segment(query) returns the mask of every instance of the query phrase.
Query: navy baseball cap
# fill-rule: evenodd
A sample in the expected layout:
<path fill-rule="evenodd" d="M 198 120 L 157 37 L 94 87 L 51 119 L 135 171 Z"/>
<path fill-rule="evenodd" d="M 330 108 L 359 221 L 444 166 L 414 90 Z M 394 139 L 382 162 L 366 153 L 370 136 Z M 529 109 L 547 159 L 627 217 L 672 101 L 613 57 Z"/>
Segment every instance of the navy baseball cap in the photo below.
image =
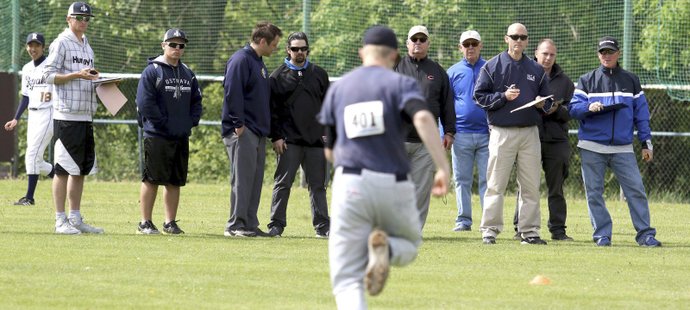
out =
<path fill-rule="evenodd" d="M 41 45 L 45 45 L 45 41 L 44 37 L 41 33 L 33 32 L 27 35 L 26 44 L 28 44 L 32 42 L 37 42 L 41 44 Z"/>
<path fill-rule="evenodd" d="M 618 51 L 619 50 L 618 41 L 613 37 L 609 36 L 605 36 L 600 39 L 600 40 L 598 44 L 598 51 L 601 52 L 602 50 L 609 49 L 614 51 Z"/>
<path fill-rule="evenodd" d="M 70 5 L 70 6 L 68 10 L 68 15 L 82 15 L 93 16 L 91 7 L 87 4 L 83 2 L 75 2 Z"/>
<path fill-rule="evenodd" d="M 394 49 L 398 49 L 398 43 L 397 38 L 394 32 L 389 28 L 385 26 L 380 25 L 376 25 L 371 27 L 365 31 L 363 38 L 363 45 L 377 45 L 386 46 Z"/>
<path fill-rule="evenodd" d="M 182 39 L 186 42 L 188 42 L 185 32 L 177 28 L 171 28 L 166 31 L 163 38 L 163 42 L 166 42 L 174 38 L 178 38 Z"/>

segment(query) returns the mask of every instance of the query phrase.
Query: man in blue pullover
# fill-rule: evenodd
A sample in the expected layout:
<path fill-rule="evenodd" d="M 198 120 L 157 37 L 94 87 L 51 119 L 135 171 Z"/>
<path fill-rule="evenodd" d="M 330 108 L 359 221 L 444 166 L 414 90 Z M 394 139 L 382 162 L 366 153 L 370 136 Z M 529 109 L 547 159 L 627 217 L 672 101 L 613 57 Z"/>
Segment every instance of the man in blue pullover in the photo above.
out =
<path fill-rule="evenodd" d="M 226 225 L 224 235 L 228 237 L 243 237 L 270 236 L 258 229 L 259 223 L 257 216 L 264 174 L 266 138 L 270 133 L 271 116 L 270 111 L 270 89 L 269 74 L 261 57 L 271 55 L 276 49 L 283 31 L 269 22 L 258 22 L 251 33 L 251 42 L 233 54 L 229 59 L 226 65 L 224 81 L 224 100 L 222 110 L 222 136 L 229 157 L 231 190 L 230 199 L 230 217 Z"/>
<path fill-rule="evenodd" d="M 165 220 L 163 224 L 163 232 L 167 234 L 181 234 L 185 232 L 177 226 L 176 216 L 179 204 L 180 187 L 186 185 L 189 153 L 189 139 L 191 128 L 198 125 L 202 112 L 202 95 L 195 75 L 180 59 L 184 54 L 184 49 L 188 41 L 185 33 L 181 29 L 172 28 L 165 32 L 161 46 L 164 55 L 149 59 L 148 64 L 142 73 L 137 90 L 136 102 L 144 135 L 144 165 L 140 195 L 141 220 L 137 228 L 137 234 L 158 234 L 159 231 L 152 221 L 152 213 L 159 185 L 165 186 L 164 200 L 165 210 Z"/>
<path fill-rule="evenodd" d="M 641 144 L 641 153 L 643 161 L 650 162 L 653 157 L 653 148 L 651 140 L 650 117 L 647 101 L 637 76 L 621 68 L 618 63 L 620 52 L 616 38 L 605 36 L 598 43 L 598 57 L 602 66 L 580 77 L 570 105 L 570 116 L 580 121 L 578 136 L 582 167 L 582 176 L 585 187 L 589 213 L 594 231 L 593 240 L 597 246 L 610 246 L 612 238 L 612 219 L 606 207 L 603 197 L 605 171 L 607 167 L 611 168 L 622 189 L 626 199 L 634 227 L 637 233 L 635 239 L 640 246 L 649 247 L 659 247 L 662 243 L 655 239 L 656 231 L 650 224 L 650 213 L 644 186 L 632 145 L 634 129 L 638 131 L 637 137 Z"/>
<path fill-rule="evenodd" d="M 485 203 L 480 227 L 484 244 L 495 244 L 497 235 L 503 230 L 503 211 L 504 195 L 514 164 L 517 163 L 517 180 L 520 193 L 518 201 L 519 217 L 518 230 L 523 244 L 547 244 L 540 237 L 539 233 L 541 221 L 539 206 L 539 195 L 541 154 L 538 127 L 543 113 L 551 108 L 551 102 L 539 101 L 531 107 L 526 104 L 550 95 L 548 78 L 541 66 L 526 56 L 524 51 L 528 44 L 528 36 L 526 27 L 518 22 L 509 26 L 505 38 L 508 49 L 488 61 L 481 70 L 475 89 L 474 95 L 478 105 L 487 111 L 487 116 L 490 127 L 489 156 L 487 171 L 487 188 L 484 199 Z"/>
<path fill-rule="evenodd" d="M 489 130 L 485 111 L 475 104 L 473 97 L 474 87 L 482 67 L 486 62 L 481 56 L 482 43 L 480 34 L 474 30 L 468 30 L 461 34 L 458 46 L 463 55 L 463 59 L 448 69 L 449 80 L 454 92 L 456 120 L 456 133 L 452 148 L 452 159 L 453 175 L 455 182 L 456 198 L 458 213 L 453 231 L 470 231 L 472 223 L 472 210 L 471 201 L 472 197 L 473 169 L 476 164 L 477 170 L 480 203 L 483 207 L 483 200 L 486 189 L 486 171 L 489 154 Z"/>

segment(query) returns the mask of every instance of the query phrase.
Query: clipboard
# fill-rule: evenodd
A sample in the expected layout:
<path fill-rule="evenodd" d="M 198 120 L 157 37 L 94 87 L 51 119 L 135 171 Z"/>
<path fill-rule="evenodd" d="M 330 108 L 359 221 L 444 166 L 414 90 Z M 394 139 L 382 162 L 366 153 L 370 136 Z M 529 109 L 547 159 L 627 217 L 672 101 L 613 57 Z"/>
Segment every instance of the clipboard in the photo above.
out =
<path fill-rule="evenodd" d="M 514 109 L 510 111 L 510 113 L 531 107 L 547 99 L 552 98 L 553 98 L 553 95 L 551 95 L 538 99 L 536 99 L 532 101 L 527 103 L 524 105 Z"/>
<path fill-rule="evenodd" d="M 92 82 L 95 87 L 97 87 L 103 84 L 112 83 L 121 81 L 121 78 L 117 77 L 114 77 L 110 78 L 100 78 L 96 80 L 93 80 Z"/>

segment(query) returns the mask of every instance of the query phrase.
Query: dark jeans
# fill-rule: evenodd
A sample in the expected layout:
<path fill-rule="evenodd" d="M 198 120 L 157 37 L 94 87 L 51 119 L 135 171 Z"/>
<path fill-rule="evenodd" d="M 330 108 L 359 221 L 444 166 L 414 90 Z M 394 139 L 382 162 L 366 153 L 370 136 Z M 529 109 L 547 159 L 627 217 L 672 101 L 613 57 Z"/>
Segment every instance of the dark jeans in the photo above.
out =
<path fill-rule="evenodd" d="M 268 225 L 269 230 L 272 227 L 277 226 L 282 229 L 287 226 L 286 213 L 288 201 L 293 183 L 299 166 L 302 165 L 305 174 L 310 196 L 312 219 L 312 223 L 315 230 L 322 233 L 329 231 L 330 221 L 328 213 L 327 201 L 325 184 L 326 176 L 326 161 L 323 148 L 319 147 L 307 147 L 294 144 L 288 144 L 287 149 L 282 155 L 278 156 L 278 162 L 274 177 L 275 182 L 273 192 L 271 210 L 271 221 Z"/>

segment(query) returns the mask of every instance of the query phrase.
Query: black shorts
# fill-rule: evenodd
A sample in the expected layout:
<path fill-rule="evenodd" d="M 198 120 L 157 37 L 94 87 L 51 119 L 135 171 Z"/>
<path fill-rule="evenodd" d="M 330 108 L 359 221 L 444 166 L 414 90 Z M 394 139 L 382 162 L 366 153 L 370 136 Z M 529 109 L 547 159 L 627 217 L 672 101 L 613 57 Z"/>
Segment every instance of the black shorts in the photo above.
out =
<path fill-rule="evenodd" d="M 189 139 L 173 140 L 168 140 L 163 138 L 151 137 L 144 137 L 143 141 L 144 149 L 143 160 L 144 164 L 142 177 L 142 181 L 157 185 L 163 185 L 184 186 L 186 182 L 188 170 L 189 146 Z"/>
<path fill-rule="evenodd" d="M 93 123 L 86 121 L 76 121 L 54 120 L 54 127 L 55 147 L 54 151 L 55 173 L 59 175 L 87 175 L 96 173 L 97 169 L 93 128 Z"/>

